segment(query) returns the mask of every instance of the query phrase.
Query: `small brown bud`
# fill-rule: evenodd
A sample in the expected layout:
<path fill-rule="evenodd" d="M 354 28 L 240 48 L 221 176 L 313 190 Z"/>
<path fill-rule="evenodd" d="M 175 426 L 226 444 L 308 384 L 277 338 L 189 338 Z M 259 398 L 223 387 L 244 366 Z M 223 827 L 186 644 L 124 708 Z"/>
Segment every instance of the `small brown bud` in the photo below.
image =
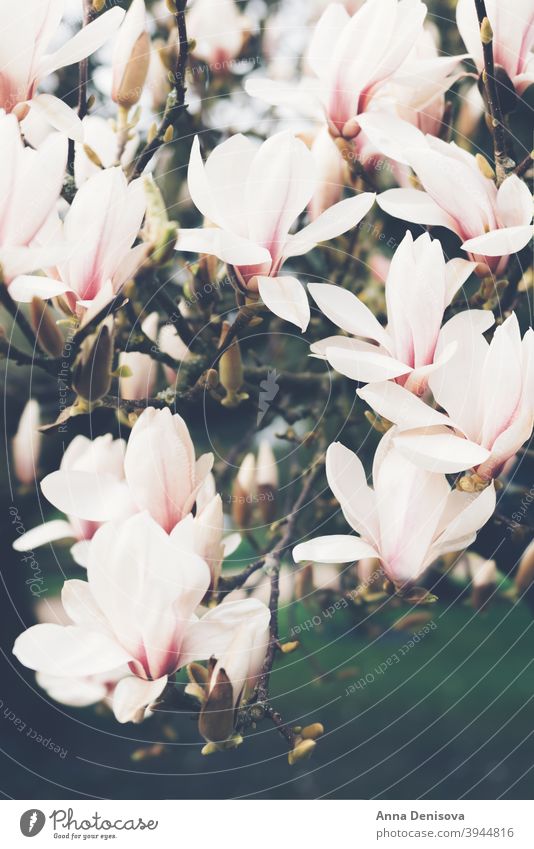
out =
<path fill-rule="evenodd" d="M 489 19 L 485 16 L 480 26 L 480 34 L 481 40 L 484 45 L 490 44 L 493 39 L 493 31 Z"/>
<path fill-rule="evenodd" d="M 283 654 L 289 654 L 297 650 L 300 646 L 300 641 L 293 641 L 291 642 L 284 643 L 280 645 L 280 649 Z"/>
<path fill-rule="evenodd" d="M 240 349 L 238 341 L 234 338 L 229 346 L 221 357 L 219 363 L 219 377 L 221 385 L 226 389 L 226 396 L 222 401 L 223 406 L 230 407 L 235 407 L 239 405 L 241 401 L 248 398 L 247 393 L 240 392 L 243 382 L 244 375 Z M 230 329 L 230 324 L 227 322 L 223 322 L 221 337 L 219 344 L 224 346 L 226 338 Z"/>
<path fill-rule="evenodd" d="M 111 373 L 114 349 L 113 332 L 113 319 L 111 315 L 101 326 L 96 334 L 87 338 L 82 344 L 76 364 L 73 376 L 73 387 L 80 397 L 92 403 L 98 400 L 109 391 L 112 378 Z"/>
<path fill-rule="evenodd" d="M 51 311 L 43 300 L 35 296 L 31 301 L 30 314 L 31 324 L 36 334 L 37 340 L 41 348 L 53 357 L 57 357 L 61 356 L 64 346 L 64 338 L 55 320 Z"/>

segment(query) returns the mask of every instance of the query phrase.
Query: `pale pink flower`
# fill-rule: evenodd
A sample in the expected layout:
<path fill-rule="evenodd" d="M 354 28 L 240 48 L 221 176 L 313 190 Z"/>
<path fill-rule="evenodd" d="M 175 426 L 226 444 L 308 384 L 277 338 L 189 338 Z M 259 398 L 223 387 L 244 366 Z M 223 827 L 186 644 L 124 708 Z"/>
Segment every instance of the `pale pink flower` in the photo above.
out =
<path fill-rule="evenodd" d="M 346 163 L 326 127 L 322 127 L 317 134 L 311 147 L 311 152 L 316 164 L 317 178 L 317 186 L 308 205 L 309 218 L 313 221 L 341 199 L 346 181 Z"/>
<path fill-rule="evenodd" d="M 17 3 L 6 0 L 0 0 L 0 17 L 2 24 L 0 31 L 0 108 L 13 113 L 22 121 L 30 109 L 36 112 L 55 128 L 73 138 L 83 139 L 82 125 L 76 113 L 57 97 L 47 93 L 37 93 L 40 82 L 59 69 L 76 63 L 92 54 L 104 44 L 118 28 L 125 14 L 123 10 L 117 7 L 111 9 L 83 28 L 58 49 L 51 52 L 47 52 L 61 23 L 66 0 L 27 0 Z"/>
<path fill-rule="evenodd" d="M 484 175 L 474 156 L 453 143 L 446 143 L 431 136 L 418 138 L 418 145 L 404 149 L 404 160 L 412 167 L 423 187 L 423 191 L 413 188 L 395 188 L 380 194 L 377 199 L 379 206 L 390 215 L 413 223 L 434 226 L 442 226 L 456 233 L 462 239 L 462 248 L 476 261 L 480 262 L 486 272 L 490 270 L 497 274 L 502 273 L 510 255 L 524 248 L 532 237 L 532 197 L 527 185 L 514 174 L 506 178 L 498 189 L 492 179 Z M 399 122 L 391 126 L 391 132 L 395 133 Z"/>
<path fill-rule="evenodd" d="M 96 303 L 103 307 L 136 272 L 146 256 L 147 246 L 143 244 L 131 247 L 139 234 L 146 207 L 146 201 L 142 180 L 135 180 L 128 184 L 122 168 L 116 167 L 101 171 L 88 179 L 78 191 L 62 223 L 58 221 L 46 234 L 51 244 L 59 243 L 66 258 L 55 268 L 55 279 L 28 275 L 19 277 L 10 288 L 12 296 L 18 301 L 30 301 L 35 294 L 46 299 L 61 295 L 73 313 L 87 309 Z"/>
<path fill-rule="evenodd" d="M 191 197 L 196 206 L 212 225 L 203 229 L 179 230 L 177 250 L 211 254 L 234 266 L 243 290 L 250 294 L 258 293 L 265 304 L 272 312 L 306 330 L 310 315 L 308 300 L 300 282 L 294 277 L 280 276 L 281 267 L 287 259 L 307 253 L 319 243 L 336 237 L 358 224 L 371 207 L 376 196 L 372 193 L 364 193 L 336 203 L 310 224 L 294 234 L 290 234 L 290 228 L 310 201 L 317 186 L 314 158 L 304 143 L 287 131 L 273 136 L 259 146 L 241 135 L 236 135 L 216 147 L 204 165 L 202 161 L 198 137 L 194 141 L 188 169 L 188 184 Z"/>
<path fill-rule="evenodd" d="M 495 492 L 492 484 L 476 496 L 450 489 L 446 477 L 417 467 L 391 446 L 392 433 L 387 433 L 380 444 L 374 457 L 373 476 L 374 489 L 368 486 L 364 469 L 357 455 L 339 443 L 335 443 L 327 450 L 326 471 L 329 485 L 340 504 L 346 520 L 358 535 L 336 535 L 320 537 L 297 545 L 293 552 L 295 561 L 311 560 L 323 563 L 345 563 L 371 557 L 379 559 L 387 577 L 398 587 L 416 583 L 428 567 L 442 554 L 461 550 L 472 544 L 479 529 L 488 521 L 495 507 Z"/>
<path fill-rule="evenodd" d="M 172 415 L 168 408 L 158 410 L 148 407 L 134 425 L 128 443 L 124 464 L 126 479 L 133 499 L 139 510 L 147 510 L 155 521 L 168 533 L 192 510 L 199 492 L 211 470 L 214 454 L 208 453 L 196 459 L 194 446 L 186 424 L 179 414 Z"/>
<path fill-rule="evenodd" d="M 356 295 L 340 287 L 329 284 L 308 284 L 309 292 L 327 318 L 352 336 L 333 336 L 312 344 L 310 352 L 327 360 L 335 370 L 353 379 L 366 383 L 394 379 L 416 394 L 422 394 L 426 389 L 428 378 L 435 370 L 443 367 L 455 350 L 456 342 L 475 325 L 483 333 L 494 321 L 492 314 L 482 310 L 473 310 L 459 313 L 442 326 L 444 313 L 455 295 L 474 269 L 475 264 L 458 258 L 446 263 L 440 242 L 424 234 L 414 241 L 408 230 L 391 261 L 385 288 L 388 322 L 384 329 L 371 311 Z"/>
<path fill-rule="evenodd" d="M 36 151 L 23 145 L 19 125 L 15 117 L 0 110 L 0 156 L 2 163 L 0 179 L 0 263 L 4 281 L 9 283 L 17 276 L 37 269 L 44 265 L 58 260 L 59 255 L 57 249 L 43 249 L 36 245 L 36 238 L 55 209 L 62 188 L 67 160 L 67 139 L 56 133 L 51 134 Z"/>
<path fill-rule="evenodd" d="M 194 40 L 193 55 L 198 59 L 207 63 L 212 73 L 223 73 L 231 71 L 231 61 L 239 56 L 251 32 L 251 22 L 246 15 L 242 14 L 234 0 L 194 0 L 190 7 L 188 6 L 186 18 L 188 35 Z"/>
<path fill-rule="evenodd" d="M 210 584 L 209 568 L 200 557 L 177 543 L 144 512 L 122 522 L 105 524 L 96 534 L 90 549 L 86 582 L 77 580 L 66 581 L 63 591 L 63 605 L 74 625 L 41 624 L 31 627 L 17 638 L 13 651 L 20 662 L 42 674 L 66 678 L 100 675 L 127 664 L 130 672 L 114 687 L 113 709 L 118 722 L 141 721 L 147 709 L 163 692 L 169 676 L 188 663 L 213 657 L 223 657 L 239 626 L 248 617 L 265 617 L 265 606 L 253 599 L 222 604 L 199 619 L 195 612 Z"/>
<path fill-rule="evenodd" d="M 30 530 L 16 540 L 12 547 L 18 551 L 26 551 L 54 541 L 68 538 L 78 540 L 72 551 L 76 561 L 82 562 L 87 543 L 103 522 L 127 515 L 135 510 L 130 498 L 124 475 L 124 440 L 113 440 L 111 433 L 91 440 L 82 435 L 76 436 L 65 450 L 58 470 L 47 475 L 41 482 L 41 490 L 48 501 L 59 510 L 66 514 L 66 519 L 49 521 Z"/>
<path fill-rule="evenodd" d="M 12 441 L 12 452 L 15 475 L 21 484 L 28 486 L 34 483 L 36 479 L 42 440 L 42 435 L 39 431 L 40 421 L 40 412 L 39 403 L 34 399 L 30 399 L 25 406 L 20 419 L 17 431 Z"/>
<path fill-rule="evenodd" d="M 522 338 L 517 318 L 513 312 L 495 332 L 490 344 L 476 331 L 458 338 L 458 348 L 444 368 L 429 377 L 429 386 L 437 403 L 447 414 L 439 412 L 397 385 L 380 383 L 358 390 L 358 394 L 378 413 L 398 425 L 403 432 L 395 438 L 395 446 L 414 462 L 427 469 L 449 473 L 474 468 L 480 477 L 490 479 L 498 476 L 506 463 L 531 436 L 534 422 L 534 331 L 530 327 Z"/>
<path fill-rule="evenodd" d="M 507 0 L 506 4 L 499 0 L 486 0 L 486 11 L 493 33 L 493 51 L 495 64 L 505 69 L 519 95 L 534 81 L 534 6 L 531 0 Z M 480 73 L 484 67 L 483 52 L 478 19 L 475 4 L 472 0 L 458 0 L 456 11 L 457 25 L 464 42 Z"/>
<path fill-rule="evenodd" d="M 83 119 L 84 143 L 76 142 L 75 147 L 74 172 L 75 181 L 78 188 L 92 176 L 99 173 L 102 169 L 86 154 L 86 146 L 96 153 L 104 169 L 110 169 L 116 164 L 119 150 L 119 142 L 117 133 L 110 121 L 98 115 L 88 115 Z M 126 144 L 120 160 L 121 167 L 125 170 L 132 162 L 139 143 L 139 136 L 133 132 Z"/>

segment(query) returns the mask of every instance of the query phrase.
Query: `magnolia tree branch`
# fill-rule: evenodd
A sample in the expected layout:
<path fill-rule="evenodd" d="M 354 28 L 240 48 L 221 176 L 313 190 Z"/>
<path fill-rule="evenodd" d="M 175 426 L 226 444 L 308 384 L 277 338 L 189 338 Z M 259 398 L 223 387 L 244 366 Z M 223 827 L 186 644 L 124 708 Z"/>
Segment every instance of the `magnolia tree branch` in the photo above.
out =
<path fill-rule="evenodd" d="M 495 167 L 498 186 L 514 170 L 516 163 L 507 153 L 506 125 L 500 102 L 495 71 L 493 48 L 493 35 L 487 13 L 485 0 L 474 0 L 479 21 L 484 61 L 484 68 L 481 75 L 486 97 L 487 108 L 490 119 L 494 150 Z"/>
<path fill-rule="evenodd" d="M 176 9 L 175 18 L 178 34 L 178 53 L 173 71 L 173 88 L 167 99 L 162 119 L 153 138 L 147 142 L 134 161 L 129 176 L 130 181 L 139 177 L 157 151 L 168 141 L 172 140 L 172 131 L 185 108 L 185 96 L 186 90 L 185 75 L 189 52 L 189 47 L 185 16 L 187 0 L 173 0 Z"/>

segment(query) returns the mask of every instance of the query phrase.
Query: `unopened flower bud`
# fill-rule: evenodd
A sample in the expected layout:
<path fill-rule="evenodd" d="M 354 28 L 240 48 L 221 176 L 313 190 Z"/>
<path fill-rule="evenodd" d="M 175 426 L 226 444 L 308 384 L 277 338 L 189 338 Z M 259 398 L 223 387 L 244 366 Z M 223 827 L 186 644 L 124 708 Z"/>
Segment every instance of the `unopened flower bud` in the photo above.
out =
<path fill-rule="evenodd" d="M 230 407 L 238 406 L 242 400 L 248 399 L 248 394 L 240 391 L 242 387 L 244 375 L 240 349 L 238 341 L 234 338 L 229 346 L 221 357 L 219 363 L 219 374 L 220 382 L 227 392 L 226 396 L 222 401 L 223 406 Z M 230 324 L 227 322 L 223 322 L 220 345 L 224 346 L 226 338 L 230 329 Z"/>
<path fill-rule="evenodd" d="M 111 374 L 114 349 L 113 334 L 113 319 L 111 315 L 101 326 L 97 334 L 89 337 L 82 343 L 76 364 L 73 379 L 73 387 L 80 397 L 92 403 L 98 400 L 109 391 L 112 378 Z"/>
<path fill-rule="evenodd" d="M 15 474 L 20 483 L 26 486 L 33 484 L 36 476 L 41 444 L 42 435 L 39 431 L 40 423 L 40 411 L 38 402 L 32 398 L 26 405 L 22 413 L 17 430 L 12 442 L 12 451 Z"/>
<path fill-rule="evenodd" d="M 307 740 L 303 740 L 296 745 L 288 754 L 288 764 L 291 766 L 300 761 L 310 757 L 315 748 L 316 744 L 314 740 L 309 739 Z"/>
<path fill-rule="evenodd" d="M 34 297 L 31 302 L 30 313 L 31 323 L 36 335 L 37 340 L 41 348 L 53 357 L 57 357 L 61 356 L 64 346 L 64 338 L 53 316 L 52 312 L 44 301 L 38 297 Z"/>
<path fill-rule="evenodd" d="M 245 457 L 241 464 L 240 468 L 233 484 L 232 501 L 232 518 L 237 528 L 247 528 L 249 524 L 253 507 L 253 501 L 256 491 L 255 462 L 255 458 L 253 453 L 249 453 Z"/>
<path fill-rule="evenodd" d="M 280 645 L 280 649 L 283 654 L 288 654 L 292 653 L 300 647 L 300 641 L 293 641 L 291 642 L 284 643 Z"/>
<path fill-rule="evenodd" d="M 493 31 L 488 17 L 484 17 L 480 26 L 480 35 L 482 43 L 486 45 L 492 42 L 493 38 Z"/>
<path fill-rule="evenodd" d="M 300 735 L 304 740 L 315 740 L 324 734 L 324 726 L 320 723 L 317 722 L 309 725 L 302 728 Z"/>
<path fill-rule="evenodd" d="M 146 24 L 146 16 L 144 0 L 133 0 L 129 9 L 119 30 L 113 56 L 113 71 L 112 98 L 117 104 L 125 109 L 129 109 L 139 101 L 147 76 L 150 59 L 150 40 L 145 28 Z"/>

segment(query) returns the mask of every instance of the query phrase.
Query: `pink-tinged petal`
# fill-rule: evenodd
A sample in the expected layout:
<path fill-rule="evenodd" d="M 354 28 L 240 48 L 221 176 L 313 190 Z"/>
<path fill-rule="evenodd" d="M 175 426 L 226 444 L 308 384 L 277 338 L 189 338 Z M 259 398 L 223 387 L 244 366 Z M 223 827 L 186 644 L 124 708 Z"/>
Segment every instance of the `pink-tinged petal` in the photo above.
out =
<path fill-rule="evenodd" d="M 229 599 L 211 610 L 201 618 L 197 620 L 189 627 L 184 639 L 182 654 L 182 664 L 186 664 L 198 660 L 206 660 L 212 656 L 219 657 L 224 653 L 230 644 L 237 628 L 245 623 L 256 629 L 261 630 L 267 626 L 270 618 L 269 609 L 258 599 L 250 598 L 233 601 Z"/>
<path fill-rule="evenodd" d="M 267 249 L 251 241 L 215 227 L 200 229 L 181 229 L 178 234 L 176 249 L 181 251 L 212 255 L 230 264 L 240 266 L 253 266 L 267 263 L 270 267 L 271 261 L 271 255 Z"/>
<path fill-rule="evenodd" d="M 424 191 L 408 188 L 397 188 L 387 190 L 377 196 L 377 202 L 381 209 L 393 217 L 403 219 L 412 223 L 431 226 L 442 226 L 458 233 L 458 227 L 456 221 Z"/>
<path fill-rule="evenodd" d="M 300 544 L 293 549 L 293 557 L 295 562 L 309 560 L 321 563 L 332 564 L 352 562 L 371 557 L 381 557 L 374 547 L 357 537 L 349 535 L 331 535 L 316 538 Z"/>
<path fill-rule="evenodd" d="M 85 627 L 50 624 L 40 624 L 31 627 L 20 635 L 15 642 L 12 652 L 25 667 L 44 673 L 64 677 L 99 674 L 114 669 L 124 663 L 128 663 L 131 657 L 119 643 L 105 633 Z"/>
<path fill-rule="evenodd" d="M 356 532 L 375 546 L 379 546 L 379 532 L 374 493 L 368 485 L 363 465 L 355 453 L 351 451 L 340 443 L 336 442 L 330 445 L 326 454 L 326 474 L 330 488 L 338 501 L 341 507 L 346 520 Z"/>
<path fill-rule="evenodd" d="M 263 303 L 277 316 L 298 326 L 303 333 L 308 325 L 310 318 L 310 309 L 308 299 L 304 287 L 296 278 L 287 276 L 275 277 L 269 277 L 257 276 L 258 290 Z"/>
<path fill-rule="evenodd" d="M 533 201 L 532 194 L 525 182 L 516 175 L 512 175 L 505 179 L 499 188 L 497 195 L 497 213 L 500 223 L 506 228 L 521 227 L 531 223 L 533 212 Z"/>
<path fill-rule="evenodd" d="M 369 344 L 367 350 L 363 350 L 365 343 L 361 343 L 362 348 L 358 351 L 354 351 L 343 348 L 326 348 L 326 358 L 333 368 L 341 374 L 359 382 L 370 383 L 393 379 L 411 372 L 412 368 L 390 356 L 388 353 Z"/>
<path fill-rule="evenodd" d="M 114 475 L 101 472 L 94 473 L 75 470 L 71 471 L 59 470 L 46 476 L 41 483 L 41 489 L 48 501 L 64 513 L 89 521 L 99 522 L 110 520 L 116 516 L 127 493 L 124 482 L 118 481 Z"/>
<path fill-rule="evenodd" d="M 421 431 L 411 431 L 395 437 L 393 441 L 396 449 L 411 461 L 420 467 L 432 472 L 447 474 L 457 473 L 477 466 L 489 457 L 489 451 L 477 444 L 469 441 L 448 431 L 437 433 Z"/>
<path fill-rule="evenodd" d="M 307 51 L 306 58 L 311 68 L 317 76 L 321 77 L 332 60 L 333 47 L 342 34 L 344 29 L 350 21 L 350 17 L 344 6 L 340 3 L 329 3 L 316 24 Z"/>
<path fill-rule="evenodd" d="M 290 132 L 281 132 L 267 139 L 258 150 L 249 169 L 245 194 L 245 202 L 249 236 L 254 242 L 267 248 L 274 260 L 282 256 L 284 248 L 290 228 L 298 216 L 308 204 L 316 187 L 316 181 L 313 157 L 307 146 Z"/>
<path fill-rule="evenodd" d="M 142 722 L 150 705 L 162 694 L 169 677 L 165 675 L 155 680 L 146 680 L 133 676 L 126 676 L 116 684 L 113 696 L 113 710 L 116 720 L 121 723 L 132 722 L 137 723 Z"/>
<path fill-rule="evenodd" d="M 480 236 L 467 240 L 462 244 L 462 248 L 470 253 L 485 256 L 493 257 L 508 256 L 519 251 L 529 243 L 532 238 L 534 231 L 533 225 L 526 225 L 504 228 L 490 231 Z"/>
<path fill-rule="evenodd" d="M 125 17 L 119 29 L 115 42 L 112 59 L 112 100 L 121 103 L 121 87 L 126 84 L 129 63 L 136 50 L 136 64 L 145 62 L 147 68 L 149 63 L 150 43 L 146 29 L 146 12 L 144 0 L 132 0 Z M 132 96 L 129 91 L 125 93 L 128 99 Z M 135 81 L 139 86 L 139 78 Z"/>
<path fill-rule="evenodd" d="M 340 287 L 329 284 L 309 283 L 308 290 L 320 309 L 327 318 L 343 330 L 355 336 L 376 341 L 388 351 L 392 351 L 392 343 L 388 334 L 382 327 L 369 308 L 354 294 Z"/>
<path fill-rule="evenodd" d="M 74 110 L 69 107 L 65 102 L 52 95 L 44 93 L 34 97 L 31 102 L 31 109 L 39 112 L 40 117 L 61 133 L 65 134 L 68 138 L 73 139 L 82 144 L 84 140 L 84 131 L 82 122 Z"/>
<path fill-rule="evenodd" d="M 38 66 L 37 75 L 41 78 L 61 68 L 66 67 L 88 57 L 102 46 L 118 29 L 125 15 L 124 10 L 116 7 L 106 12 L 81 30 L 54 53 L 44 56 Z"/>
<path fill-rule="evenodd" d="M 54 520 L 42 524 L 28 531 L 16 539 L 13 543 L 13 549 L 20 552 L 32 550 L 48 543 L 59 540 L 72 538 L 76 536 L 75 532 L 70 523 L 64 520 Z"/>
<path fill-rule="evenodd" d="M 470 345 L 475 336 L 483 334 L 493 326 L 495 322 L 495 318 L 492 312 L 488 310 L 470 309 L 458 313 L 446 322 L 443 326 L 440 332 L 436 353 L 437 357 L 441 356 L 445 349 L 450 347 L 451 344 L 456 344 L 456 349 L 465 348 Z"/>
<path fill-rule="evenodd" d="M 104 700 L 108 693 L 108 686 L 104 679 L 100 681 L 96 678 L 64 678 L 46 674 L 36 673 L 36 681 L 39 686 L 46 691 L 49 696 L 56 701 L 74 707 L 86 707 Z"/>
<path fill-rule="evenodd" d="M 87 568 L 87 564 L 89 555 L 90 544 L 90 540 L 80 540 L 70 547 L 70 552 L 71 556 L 77 565 L 83 568 Z"/>
<path fill-rule="evenodd" d="M 114 633 L 139 664 L 142 674 L 154 678 L 174 672 L 180 664 L 180 652 L 183 639 L 190 622 L 194 620 L 194 611 L 206 593 L 210 582 L 210 573 L 207 564 L 197 555 L 172 538 L 145 513 L 139 513 L 122 522 L 106 523 L 96 533 L 91 542 L 87 571 L 89 584 L 94 598 Z"/>
<path fill-rule="evenodd" d="M 358 389 L 357 393 L 376 413 L 399 426 L 402 430 L 409 430 L 413 428 L 441 426 L 453 426 L 451 419 L 446 415 L 435 410 L 421 399 L 403 387 L 391 381 L 377 383 Z"/>
<path fill-rule="evenodd" d="M 44 300 L 52 298 L 65 293 L 71 291 L 69 286 L 63 282 L 50 278 L 34 275 L 20 275 L 13 280 L 9 287 L 9 292 L 12 298 L 17 301 L 23 303 L 30 303 L 34 297 L 38 297 Z"/>
<path fill-rule="evenodd" d="M 367 192 L 338 202 L 321 214 L 311 223 L 294 235 L 288 237 L 283 253 L 286 258 L 303 255 L 312 249 L 319 243 L 335 238 L 356 226 L 370 210 L 376 198 L 375 193 Z"/>
<path fill-rule="evenodd" d="M 337 336 L 331 336 L 313 343 L 310 346 L 310 355 L 325 360 L 326 354 L 328 348 L 341 348 L 357 352 L 369 350 L 369 344 L 360 340 L 346 336 L 339 335 Z"/>
<path fill-rule="evenodd" d="M 373 146 L 383 155 L 405 165 L 410 164 L 403 153 L 406 149 L 415 147 L 419 145 L 426 146 L 426 140 L 424 134 L 412 124 L 386 112 L 368 112 L 358 116 L 358 123 Z"/>
<path fill-rule="evenodd" d="M 205 167 L 201 154 L 199 138 L 196 135 L 192 145 L 188 167 L 188 188 L 190 196 L 194 204 L 204 217 L 212 221 L 217 220 L 217 207 L 212 194 L 212 190 L 206 174 Z"/>

